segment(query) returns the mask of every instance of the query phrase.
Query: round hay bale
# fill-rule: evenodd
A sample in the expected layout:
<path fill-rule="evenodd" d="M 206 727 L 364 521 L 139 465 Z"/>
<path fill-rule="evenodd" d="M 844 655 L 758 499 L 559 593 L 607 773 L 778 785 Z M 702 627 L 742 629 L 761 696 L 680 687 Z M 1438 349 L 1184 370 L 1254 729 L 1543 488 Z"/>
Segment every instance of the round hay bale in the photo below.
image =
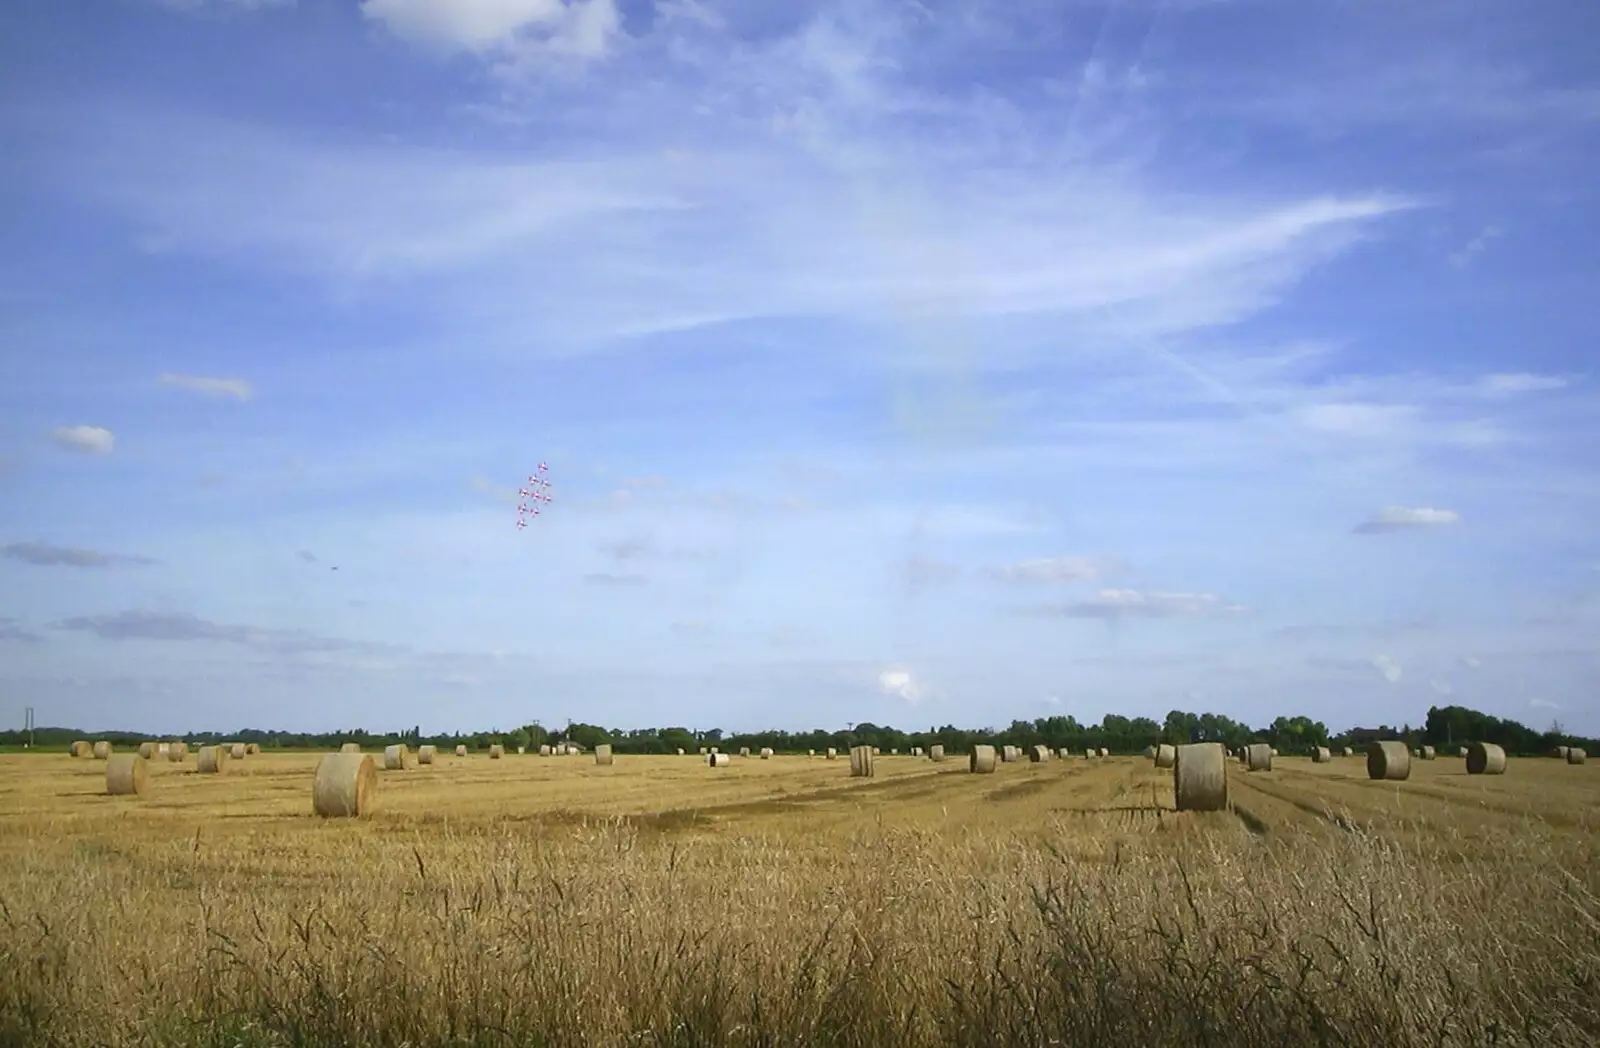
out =
<path fill-rule="evenodd" d="M 1563 745 L 1557 745 L 1551 752 L 1550 756 L 1562 760 L 1566 760 L 1570 751 L 1570 747 Z"/>
<path fill-rule="evenodd" d="M 361 752 L 360 744 L 355 742 L 347 742 L 341 745 L 340 752 L 347 754 L 357 754 Z"/>
<path fill-rule="evenodd" d="M 1102 746 L 1099 750 L 1099 756 L 1102 758 L 1106 758 L 1110 756 L 1110 752 L 1108 748 Z"/>
<path fill-rule="evenodd" d="M 1196 743 L 1177 746 L 1174 755 L 1173 776 L 1176 807 L 1178 811 L 1219 811 L 1227 808 L 1226 747 L 1220 743 Z"/>
<path fill-rule="evenodd" d="M 890 756 L 897 756 L 899 751 L 898 752 L 898 748 L 890 748 Z"/>
<path fill-rule="evenodd" d="M 941 762 L 945 759 L 945 747 L 941 744 L 934 744 L 929 747 L 928 754 L 930 761 Z"/>
<path fill-rule="evenodd" d="M 166 759 L 169 754 L 169 744 L 165 742 L 160 742 L 156 744 L 156 759 Z"/>
<path fill-rule="evenodd" d="M 466 745 L 462 744 L 458 744 L 455 749 L 455 756 L 459 758 L 466 757 L 468 754 L 468 749 Z"/>
<path fill-rule="evenodd" d="M 613 763 L 613 748 L 611 744 L 599 744 L 594 747 L 594 757 L 596 766 L 611 766 Z"/>
<path fill-rule="evenodd" d="M 498 744 L 492 744 L 489 748 L 489 758 L 493 760 L 503 759 L 504 753 L 504 745 Z"/>
<path fill-rule="evenodd" d="M 79 740 L 72 743 L 69 748 L 69 755 L 74 758 L 83 758 L 92 756 L 93 750 L 92 744 L 84 740 Z"/>
<path fill-rule="evenodd" d="M 1097 754 L 1097 750 L 1090 748 L 1085 750 L 1085 759 L 1094 759 Z"/>
<path fill-rule="evenodd" d="M 911 756 L 919 758 L 924 756 L 924 752 L 923 747 L 911 747 Z"/>
<path fill-rule="evenodd" d="M 1156 748 L 1156 753 L 1154 759 L 1156 768 L 1172 768 L 1176 760 L 1176 746 L 1168 744 L 1163 744 Z"/>
<path fill-rule="evenodd" d="M 248 743 L 246 746 L 246 755 L 258 755 L 261 751 L 260 745 L 256 743 Z"/>
<path fill-rule="evenodd" d="M 106 791 L 108 795 L 143 795 L 146 789 L 148 769 L 148 761 L 146 757 L 135 754 L 116 754 L 108 758 L 106 769 Z"/>
<path fill-rule="evenodd" d="M 409 757 L 409 748 L 405 745 L 390 745 L 385 747 L 383 758 L 383 766 L 385 771 L 401 771 L 407 768 Z"/>
<path fill-rule="evenodd" d="M 113 748 L 112 744 L 104 740 L 100 740 L 93 743 L 92 754 L 94 759 L 105 760 L 109 758 L 113 752 Z"/>
<path fill-rule="evenodd" d="M 1331 752 L 1328 747 L 1318 746 L 1313 748 L 1312 755 L 1312 759 L 1314 763 L 1326 763 L 1331 761 Z"/>
<path fill-rule="evenodd" d="M 741 758 L 748 758 L 751 752 L 749 746 L 741 747 L 738 752 Z"/>
<path fill-rule="evenodd" d="M 526 746 L 516 746 L 516 753 L 519 755 L 525 755 L 526 751 Z"/>
<path fill-rule="evenodd" d="M 1432 760 L 1436 759 L 1436 750 L 1434 746 L 1430 745 L 1421 746 L 1421 757 L 1425 760 Z"/>
<path fill-rule="evenodd" d="M 1381 780 L 1404 781 L 1410 776 L 1411 756 L 1403 742 L 1392 740 L 1372 742 L 1367 748 L 1367 770 L 1370 779 Z"/>
<path fill-rule="evenodd" d="M 718 752 L 712 752 L 707 754 L 707 763 L 709 767 L 717 768 L 728 767 L 731 762 L 730 755 Z"/>
<path fill-rule="evenodd" d="M 773 750 L 768 747 L 762 747 L 759 752 L 759 756 L 761 760 L 770 760 L 773 755 Z"/>
<path fill-rule="evenodd" d="M 855 777 L 874 777 L 874 766 L 875 748 L 870 746 L 857 746 L 850 749 L 850 776 Z"/>
<path fill-rule="evenodd" d="M 566 754 L 569 756 L 575 756 L 581 754 L 582 750 L 580 746 L 573 744 L 569 744 L 566 748 Z"/>
<path fill-rule="evenodd" d="M 1253 744 L 1246 749 L 1246 768 L 1251 772 L 1271 770 L 1274 753 L 1273 749 L 1267 744 Z"/>
<path fill-rule="evenodd" d="M 537 752 L 540 757 L 548 757 L 552 755 L 552 748 L 547 744 L 543 744 L 538 747 Z"/>
<path fill-rule="evenodd" d="M 1143 755 L 1145 758 L 1153 761 L 1157 754 L 1157 747 L 1153 745 L 1149 745 L 1143 749 Z"/>
<path fill-rule="evenodd" d="M 996 747 L 997 760 L 1001 763 L 1010 763 L 1016 760 L 1015 748 L 1008 744 Z"/>
<path fill-rule="evenodd" d="M 374 762 L 370 756 L 359 753 L 340 753 L 323 755 L 316 767 L 313 789 L 313 808 L 316 815 L 323 817 L 357 817 L 369 813 L 375 799 L 378 779 Z"/>
<path fill-rule="evenodd" d="M 698 750 L 700 756 L 705 756 L 708 752 L 708 748 L 704 746 L 700 746 Z"/>
<path fill-rule="evenodd" d="M 1347 746 L 1343 748 L 1343 756 L 1348 758 L 1357 755 L 1353 747 Z"/>
<path fill-rule="evenodd" d="M 1049 748 L 1043 745 L 1035 745 L 1029 748 L 1028 753 L 1029 759 L 1031 763 L 1039 763 L 1048 761 L 1050 757 L 1050 752 Z"/>
<path fill-rule="evenodd" d="M 436 745 L 420 745 L 417 756 L 419 765 L 430 765 L 434 763 L 437 753 L 437 749 Z"/>
<path fill-rule="evenodd" d="M 167 743 L 167 755 L 170 762 L 182 763 L 186 760 L 188 749 L 187 743 L 179 741 L 176 741 Z"/>
<path fill-rule="evenodd" d="M 676 755 L 681 756 L 685 755 L 685 749 L 679 746 L 676 750 Z"/>
<path fill-rule="evenodd" d="M 1494 775 L 1504 774 L 1507 766 L 1507 758 L 1504 750 L 1501 746 L 1490 743 L 1476 742 L 1467 747 L 1466 767 L 1468 774 L 1475 775 L 1483 774 Z"/>
<path fill-rule="evenodd" d="M 148 760 L 157 755 L 157 743 L 147 741 L 140 744 L 137 751 L 137 755 L 141 758 Z"/>
<path fill-rule="evenodd" d="M 991 745 L 975 745 L 969 755 L 969 773 L 992 773 L 996 770 L 998 755 L 995 747 Z"/>
<path fill-rule="evenodd" d="M 1270 756 L 1275 757 L 1279 755 L 1277 748 L 1270 748 Z"/>
<path fill-rule="evenodd" d="M 1071 753 L 1068 747 L 1061 747 L 1058 751 L 1058 758 L 1065 761 L 1071 757 Z"/>
<path fill-rule="evenodd" d="M 825 760 L 836 760 L 838 755 L 837 749 L 833 747 L 830 747 L 825 750 Z"/>
<path fill-rule="evenodd" d="M 1578 747 L 1568 747 L 1567 763 L 1571 765 L 1580 765 L 1586 763 L 1586 751 Z"/>
<path fill-rule="evenodd" d="M 229 758 L 229 750 L 219 745 L 203 746 L 199 749 L 197 760 L 197 771 L 203 774 L 220 774 L 226 771 Z"/>
<path fill-rule="evenodd" d="M 247 747 L 241 743 L 235 743 L 230 748 L 230 759 L 243 761 L 247 754 Z"/>
<path fill-rule="evenodd" d="M 1470 754 L 1470 748 L 1467 746 L 1461 746 L 1458 750 L 1458 757 L 1467 758 Z"/>

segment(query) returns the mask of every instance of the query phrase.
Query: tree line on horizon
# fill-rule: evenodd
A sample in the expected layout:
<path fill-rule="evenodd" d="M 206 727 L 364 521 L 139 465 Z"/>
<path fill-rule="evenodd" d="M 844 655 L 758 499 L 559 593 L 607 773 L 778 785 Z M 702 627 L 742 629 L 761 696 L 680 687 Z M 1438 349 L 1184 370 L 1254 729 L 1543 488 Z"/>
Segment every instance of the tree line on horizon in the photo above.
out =
<path fill-rule="evenodd" d="M 1114 753 L 1135 753 L 1159 743 L 1222 742 L 1231 750 L 1252 743 L 1267 743 L 1285 754 L 1306 754 L 1315 746 L 1358 748 L 1375 739 L 1400 739 L 1412 748 L 1430 744 L 1442 750 L 1476 741 L 1496 743 L 1513 755 L 1543 754 L 1562 744 L 1600 751 L 1600 741 L 1567 734 L 1557 723 L 1545 732 L 1461 706 L 1431 707 L 1422 725 L 1352 727 L 1334 735 L 1323 723 L 1304 716 L 1280 716 L 1265 727 L 1254 728 L 1222 715 L 1172 710 L 1161 723 L 1149 718 L 1106 714 L 1099 724 L 1081 724 L 1071 715 L 1012 721 L 1007 728 L 964 729 L 949 725 L 917 732 L 862 721 L 842 730 L 731 732 L 673 727 L 624 730 L 577 722 L 555 730 L 534 722 L 506 730 L 424 735 L 418 727 L 387 732 L 356 729 L 318 733 L 247 729 L 229 733 L 195 732 L 174 736 L 122 731 L 91 733 L 66 727 L 37 727 L 32 734 L 35 749 L 66 749 L 75 739 L 94 738 L 129 747 L 148 740 L 175 739 L 196 745 L 224 742 L 256 742 L 265 749 L 335 749 L 350 741 L 367 748 L 397 744 L 486 749 L 490 744 L 534 748 L 543 744 L 573 743 L 587 750 L 609 743 L 618 754 L 669 754 L 714 745 L 725 750 L 770 748 L 782 754 L 871 744 L 886 752 L 941 744 L 951 753 L 966 753 L 976 744 L 1029 746 L 1040 745 L 1077 752 L 1104 747 Z M 0 747 L 19 748 L 29 744 L 27 731 L 0 731 Z"/>

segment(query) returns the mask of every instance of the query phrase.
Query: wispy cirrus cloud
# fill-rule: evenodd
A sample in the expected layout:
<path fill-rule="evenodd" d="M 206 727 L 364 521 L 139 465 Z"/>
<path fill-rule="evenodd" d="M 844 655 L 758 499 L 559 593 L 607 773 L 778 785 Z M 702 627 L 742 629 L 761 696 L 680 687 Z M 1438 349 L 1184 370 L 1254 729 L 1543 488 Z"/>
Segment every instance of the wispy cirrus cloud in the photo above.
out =
<path fill-rule="evenodd" d="M 245 379 L 188 375 L 175 373 L 163 373 L 158 380 L 161 385 L 216 398 L 230 398 L 245 402 L 253 398 L 254 392 L 252 384 Z"/>
<path fill-rule="evenodd" d="M 647 53 L 663 65 L 657 91 L 646 99 L 617 83 L 545 84 L 540 90 L 598 114 L 587 145 L 577 156 L 543 160 L 411 146 L 329 144 L 274 127 L 126 108 L 108 113 L 76 148 L 113 164 L 125 177 L 85 187 L 103 205 L 138 222 L 165 252 L 236 259 L 344 287 L 398 279 L 457 322 L 468 318 L 489 347 L 541 336 L 557 351 L 605 340 L 753 318 L 837 315 L 918 330 L 940 317 L 1061 316 L 1099 325 L 1108 309 L 1142 332 L 1174 332 L 1234 322 L 1270 306 L 1317 266 L 1355 246 L 1363 231 L 1413 210 L 1411 198 L 1381 188 L 1292 196 L 1180 193 L 1130 175 L 1120 156 L 1078 156 L 1067 166 L 1037 149 L 1061 131 L 1042 113 L 1011 112 L 1006 132 L 1019 148 L 994 146 L 995 105 L 942 94 L 898 67 L 926 61 L 916 27 L 889 18 L 881 30 L 847 40 L 823 30 L 765 44 L 681 14 L 658 23 Z M 725 118 L 720 135 L 662 133 L 694 110 Z M 532 10 L 504 4 L 470 33 L 494 36 Z M 940 135 L 913 134 L 904 114 L 925 109 L 940 116 Z"/>
<path fill-rule="evenodd" d="M 1500 398 L 1514 396 L 1519 394 L 1552 391 L 1567 388 L 1572 382 L 1567 376 L 1520 372 L 1491 374 L 1480 377 L 1474 388 L 1484 396 Z"/>

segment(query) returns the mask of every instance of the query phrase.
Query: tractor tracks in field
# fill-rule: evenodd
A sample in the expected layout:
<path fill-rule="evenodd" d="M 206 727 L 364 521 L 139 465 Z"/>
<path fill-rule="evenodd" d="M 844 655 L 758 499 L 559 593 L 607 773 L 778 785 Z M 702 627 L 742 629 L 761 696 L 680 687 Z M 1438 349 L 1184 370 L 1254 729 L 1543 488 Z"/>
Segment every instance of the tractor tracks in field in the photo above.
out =
<path fill-rule="evenodd" d="M 1360 827 L 1352 818 L 1331 809 L 1325 804 L 1320 805 L 1296 796 L 1291 792 L 1272 788 L 1263 780 L 1246 773 L 1235 780 L 1243 787 L 1290 806 L 1346 832 L 1356 832 Z M 1260 829 L 1252 827 L 1252 833 L 1265 834 L 1267 824 L 1241 806 L 1234 804 L 1235 813 L 1248 825 L 1253 821 L 1261 825 Z"/>

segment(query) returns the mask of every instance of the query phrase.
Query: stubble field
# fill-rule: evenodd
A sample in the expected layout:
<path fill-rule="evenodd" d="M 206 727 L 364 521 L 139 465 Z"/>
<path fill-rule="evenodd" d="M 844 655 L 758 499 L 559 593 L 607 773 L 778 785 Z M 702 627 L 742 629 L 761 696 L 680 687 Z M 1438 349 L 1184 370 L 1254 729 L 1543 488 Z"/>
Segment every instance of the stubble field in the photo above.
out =
<path fill-rule="evenodd" d="M 320 820 L 310 813 L 315 754 L 264 754 L 233 763 L 220 777 L 157 760 L 142 799 L 104 796 L 105 763 L 50 754 L 0 758 L 0 1041 L 32 1045 L 1078 1045 L 1131 1037 L 1142 1044 L 1580 1045 L 1600 1036 L 1600 766 L 1514 759 L 1506 776 L 1468 777 L 1459 758 L 1415 763 L 1407 783 L 1367 781 L 1361 759 L 1280 759 L 1270 773 L 1229 768 L 1229 812 L 1175 813 L 1170 774 L 1137 757 L 1002 765 L 994 775 L 969 775 L 965 762 L 880 756 L 874 779 L 849 779 L 847 761 L 783 756 L 711 769 L 694 757 L 624 757 L 598 768 L 589 757 L 475 756 L 380 775 L 376 813 L 358 820 Z"/>

